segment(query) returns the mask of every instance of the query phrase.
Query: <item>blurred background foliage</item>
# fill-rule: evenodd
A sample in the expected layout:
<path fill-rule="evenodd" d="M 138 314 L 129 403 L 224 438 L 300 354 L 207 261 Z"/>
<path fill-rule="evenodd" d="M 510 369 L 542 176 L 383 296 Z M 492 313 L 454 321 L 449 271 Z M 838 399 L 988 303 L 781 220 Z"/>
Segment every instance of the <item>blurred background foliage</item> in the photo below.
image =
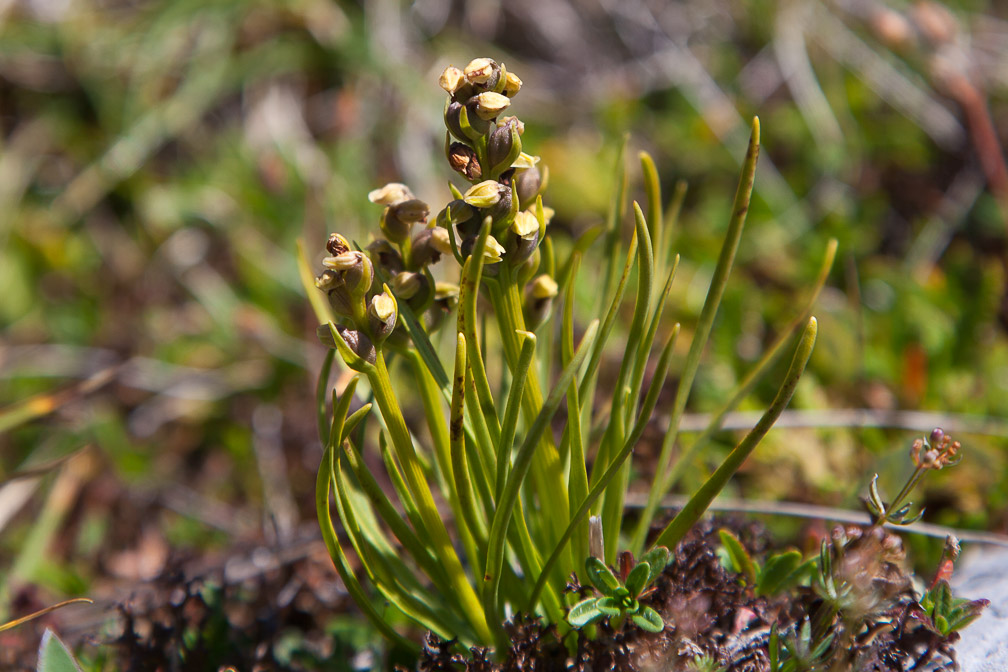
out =
<path fill-rule="evenodd" d="M 840 257 L 818 307 L 820 343 L 789 412 L 731 487 L 733 496 L 854 508 L 874 471 L 891 491 L 911 468 L 905 454 L 911 439 L 940 424 L 967 448 L 963 465 L 930 481 L 922 495 L 930 522 L 1008 532 L 1008 296 L 1005 285 L 1008 181 L 1001 144 L 1008 136 L 1008 15 L 999 3 L 860 0 L 766 0 L 669 3 L 658 0 L 442 0 L 350 2 L 6 0 L 0 11 L 0 429 L 0 616 L 82 593 L 100 602 L 61 617 L 63 629 L 86 635 L 114 614 L 114 604 L 170 570 L 238 583 L 230 565 L 251 562 L 261 590 L 290 562 L 324 563 L 310 497 L 320 454 L 310 399 L 322 352 L 295 268 L 296 239 L 318 253 L 331 229 L 365 242 L 381 211 L 365 195 L 387 181 L 403 181 L 437 210 L 448 200 L 438 73 L 480 55 L 503 61 L 525 81 L 514 111 L 528 124 L 524 143 L 549 166 L 553 237 L 575 236 L 604 217 L 621 137 L 655 155 L 668 198 L 682 179 L 690 185 L 672 246 L 683 258 L 669 305 L 688 333 L 712 273 L 752 115 L 761 116 L 764 142 L 749 225 L 689 410 L 698 415 L 713 409 L 792 315 L 830 237 L 840 239 Z M 285 586 L 323 626 L 345 606 L 334 573 L 297 571 Z M 718 447 L 694 466 L 699 477 L 751 422 L 743 413 L 729 418 Z M 29 627 L 0 641 L 10 661 L 34 634 Z M 327 626 L 359 651 L 369 640 L 357 630 Z M 769 381 L 744 407 L 756 411 L 773 395 Z M 914 538 L 927 563 L 935 560 L 941 545 Z M 292 655 L 290 640 L 272 634 L 276 655 Z M 590 301 L 597 286 L 583 271 L 581 293 Z"/>

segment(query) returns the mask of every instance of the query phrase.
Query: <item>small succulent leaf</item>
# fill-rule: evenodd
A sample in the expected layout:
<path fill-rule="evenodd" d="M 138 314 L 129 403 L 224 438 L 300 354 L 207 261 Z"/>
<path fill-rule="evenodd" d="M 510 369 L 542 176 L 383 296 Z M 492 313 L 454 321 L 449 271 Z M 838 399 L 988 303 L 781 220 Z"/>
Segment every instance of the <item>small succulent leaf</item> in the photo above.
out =
<path fill-rule="evenodd" d="M 610 569 L 600 560 L 593 556 L 589 556 L 585 563 L 586 572 L 589 580 L 599 591 L 606 595 L 611 595 L 615 593 L 617 589 L 622 587 L 620 582 Z"/>
<path fill-rule="evenodd" d="M 630 591 L 624 586 L 619 586 L 610 596 L 619 600 L 624 600 L 631 595 Z"/>
<path fill-rule="evenodd" d="M 650 585 L 664 570 L 668 565 L 671 559 L 670 551 L 665 546 L 656 546 L 642 556 L 640 560 L 641 563 L 647 562 L 651 569 L 651 573 L 645 585 Z"/>
<path fill-rule="evenodd" d="M 651 567 L 649 563 L 641 561 L 631 570 L 626 580 L 626 588 L 630 595 L 635 598 L 641 594 L 646 586 L 651 575 Z"/>
<path fill-rule="evenodd" d="M 612 597 L 597 598 L 597 608 L 601 613 L 607 617 L 613 617 L 618 615 L 623 611 L 621 602 L 619 599 Z"/>
<path fill-rule="evenodd" d="M 945 616 L 937 612 L 933 617 L 933 622 L 937 630 L 943 635 L 948 635 L 950 631 L 949 623 Z"/>
<path fill-rule="evenodd" d="M 567 619 L 568 623 L 575 628 L 580 628 L 602 617 L 603 613 L 597 607 L 598 598 L 588 598 L 577 603 L 570 608 Z"/>
<path fill-rule="evenodd" d="M 720 529 L 719 534 L 722 544 L 727 551 L 732 570 L 742 575 L 745 579 L 747 585 L 752 585 L 756 579 L 756 567 L 751 557 L 736 535 L 729 530 L 725 529 Z"/>
<path fill-rule="evenodd" d="M 45 629 L 40 645 L 36 672 L 82 672 L 80 667 L 67 647 L 51 629 Z"/>
<path fill-rule="evenodd" d="M 646 631 L 654 633 L 661 632 L 664 628 L 664 623 L 660 615 L 651 607 L 646 606 L 638 613 L 631 615 L 631 619 L 637 626 Z"/>
<path fill-rule="evenodd" d="M 911 525 L 921 520 L 925 512 L 923 507 L 918 513 L 912 516 L 901 518 L 897 524 L 906 526 Z M 909 503 L 907 506 L 910 507 Z"/>
<path fill-rule="evenodd" d="M 791 550 L 782 553 L 770 556 L 759 572 L 756 583 L 756 592 L 757 596 L 768 595 L 773 595 L 792 586 L 789 580 L 795 578 L 800 582 L 801 576 L 795 577 L 795 570 L 802 564 L 802 554 L 796 550 Z"/>

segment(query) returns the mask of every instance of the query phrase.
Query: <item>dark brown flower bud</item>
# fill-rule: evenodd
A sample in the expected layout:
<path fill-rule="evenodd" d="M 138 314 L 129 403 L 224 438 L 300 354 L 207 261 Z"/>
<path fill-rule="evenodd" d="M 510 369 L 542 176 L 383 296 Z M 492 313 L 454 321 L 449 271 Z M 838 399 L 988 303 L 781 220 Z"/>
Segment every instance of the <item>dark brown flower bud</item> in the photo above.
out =
<path fill-rule="evenodd" d="M 352 329 L 341 326 L 337 326 L 337 330 L 352 352 L 362 359 L 371 364 L 376 364 L 376 350 L 372 342 L 368 336 L 356 329 Z M 326 329 L 328 331 L 327 325 L 323 325 Z"/>
<path fill-rule="evenodd" d="M 486 134 L 489 130 L 491 126 L 491 121 L 495 115 L 484 117 L 483 115 L 489 114 L 494 101 L 488 101 L 487 105 L 481 105 L 480 96 L 474 96 L 467 100 L 464 106 L 465 109 L 466 121 L 474 134 L 478 137 Z M 476 139 L 468 135 L 464 135 L 459 139 L 474 141 Z M 460 118 L 460 126 L 465 134 L 465 130 Z"/>
<path fill-rule="evenodd" d="M 514 180 L 521 208 L 526 208 L 530 207 L 534 204 L 542 186 L 542 177 L 537 166 L 533 166 L 528 168 L 517 171 Z"/>
<path fill-rule="evenodd" d="M 460 123 L 460 114 L 463 106 L 461 102 L 453 101 L 446 106 L 444 116 L 445 124 L 451 135 L 460 140 L 467 141 L 470 139 L 463 133 Z"/>
<path fill-rule="evenodd" d="M 493 130 L 488 139 L 487 153 L 491 171 L 496 175 L 510 168 L 511 164 L 520 153 L 522 144 L 517 131 L 517 125 L 508 123 Z"/>
<path fill-rule="evenodd" d="M 476 152 L 469 146 L 459 142 L 453 142 L 450 147 L 448 155 L 448 159 L 451 166 L 455 170 L 471 181 L 479 181 L 482 177 L 482 168 L 477 158 Z"/>
<path fill-rule="evenodd" d="M 401 271 L 405 268 L 403 260 L 398 250 L 387 240 L 383 238 L 379 238 L 368 245 L 367 249 L 371 257 L 384 272 L 387 276 Z"/>
<path fill-rule="evenodd" d="M 411 267 L 420 268 L 428 264 L 437 262 L 442 254 L 452 254 L 448 230 L 440 227 L 430 227 L 421 230 L 412 240 L 411 249 Z"/>

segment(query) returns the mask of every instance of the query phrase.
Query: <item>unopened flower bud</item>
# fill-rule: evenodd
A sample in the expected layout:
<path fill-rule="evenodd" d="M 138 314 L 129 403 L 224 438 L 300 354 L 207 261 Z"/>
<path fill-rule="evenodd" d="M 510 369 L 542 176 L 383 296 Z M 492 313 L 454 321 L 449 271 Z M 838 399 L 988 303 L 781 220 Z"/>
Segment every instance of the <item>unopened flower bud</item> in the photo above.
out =
<path fill-rule="evenodd" d="M 400 183 L 389 183 L 382 187 L 369 192 L 368 197 L 369 201 L 373 203 L 389 206 L 415 198 L 409 188 L 405 185 Z"/>
<path fill-rule="evenodd" d="M 393 279 L 392 284 L 392 288 L 396 296 L 401 299 L 407 301 L 417 294 L 421 287 L 421 282 L 422 274 L 407 271 L 396 274 Z"/>
<path fill-rule="evenodd" d="M 556 282 L 545 273 L 536 277 L 526 290 L 528 294 L 523 311 L 527 329 L 534 330 L 544 323 L 551 314 L 553 301 L 558 292 L 558 287 Z"/>
<path fill-rule="evenodd" d="M 340 335 L 352 352 L 362 359 L 371 364 L 376 364 L 376 350 L 373 343 L 367 335 L 356 329 L 351 329 L 338 325 L 337 329 Z M 322 326 L 328 331 L 327 325 Z M 350 361 L 346 363 L 352 366 Z"/>
<path fill-rule="evenodd" d="M 491 59 L 487 58 L 478 58 L 471 61 L 464 70 L 464 77 L 471 83 L 477 85 L 481 85 L 487 88 L 494 88 L 496 84 L 496 79 L 499 77 L 500 69 L 497 63 Z"/>
<path fill-rule="evenodd" d="M 438 227 L 438 228 L 429 229 L 431 233 L 430 236 L 430 244 L 435 250 L 441 254 L 450 255 L 453 253 L 451 241 L 451 233 L 446 229 Z"/>
<path fill-rule="evenodd" d="M 397 319 L 397 307 L 396 302 L 386 286 L 383 292 L 374 296 L 371 301 L 367 311 L 369 327 L 376 340 L 380 343 L 392 333 Z"/>
<path fill-rule="evenodd" d="M 497 204 L 501 199 L 505 191 L 510 191 L 508 187 L 493 180 L 488 180 L 479 183 L 473 186 L 464 193 L 463 200 L 469 205 L 476 208 L 488 208 Z"/>
<path fill-rule="evenodd" d="M 431 309 L 427 312 L 428 320 L 428 332 L 436 331 L 443 323 L 445 319 L 456 307 L 458 303 L 459 289 L 457 285 L 449 283 L 437 282 L 435 287 L 433 305 Z"/>
<path fill-rule="evenodd" d="M 492 131 L 488 139 L 487 154 L 492 174 L 498 174 L 510 168 L 511 164 L 521 151 L 521 141 L 514 126 L 508 124 L 503 126 L 499 126 Z"/>
<path fill-rule="evenodd" d="M 541 300 L 554 298 L 558 293 L 558 285 L 549 275 L 543 274 L 536 277 L 530 286 L 530 296 L 534 299 Z"/>
<path fill-rule="evenodd" d="M 466 100 L 462 110 L 459 113 L 459 124 L 463 134 L 460 139 L 472 142 L 484 135 L 489 131 L 493 117 L 484 118 L 479 110 L 480 97 L 475 95 Z M 465 123 L 463 123 L 463 112 L 465 117 Z M 465 125 L 468 124 L 468 133 Z"/>
<path fill-rule="evenodd" d="M 427 204 L 417 199 L 411 199 L 388 206 L 382 216 L 380 223 L 380 228 L 389 240 L 396 243 L 402 243 L 409 234 L 413 223 L 425 222 L 430 210 Z"/>
<path fill-rule="evenodd" d="M 438 261 L 441 254 L 452 254 L 448 230 L 440 227 L 429 227 L 421 230 L 412 240 L 410 261 L 412 268 L 419 268 Z M 402 296 L 401 292 L 397 291 L 397 295 Z"/>
<path fill-rule="evenodd" d="M 451 144 L 448 155 L 448 160 L 452 168 L 471 181 L 476 181 L 482 179 L 482 168 L 477 158 L 476 152 L 469 146 L 459 142 L 455 142 Z"/>
<path fill-rule="evenodd" d="M 506 80 L 503 92 L 504 95 L 510 98 L 518 93 L 522 85 L 521 79 L 511 72 L 507 72 L 506 76 Z"/>
<path fill-rule="evenodd" d="M 514 179 L 515 187 L 519 200 L 520 207 L 525 208 L 529 207 L 534 204 L 542 185 L 542 180 L 541 175 L 537 167 L 534 166 L 529 168 L 517 171 Z"/>
<path fill-rule="evenodd" d="M 930 444 L 934 447 L 940 447 L 943 442 L 945 435 L 944 431 L 940 428 L 936 428 L 931 431 L 930 437 Z"/>
<path fill-rule="evenodd" d="M 464 81 L 464 75 L 463 71 L 454 66 L 448 66 L 443 72 L 439 79 L 439 84 L 448 94 L 453 94 L 457 91 L 459 87 Z"/>
<path fill-rule="evenodd" d="M 490 121 L 496 117 L 510 105 L 510 99 L 504 95 L 492 92 L 485 92 L 477 95 L 475 110 L 477 115 L 482 119 L 486 121 Z"/>
<path fill-rule="evenodd" d="M 476 212 L 474 208 L 461 199 L 457 199 L 450 202 L 437 216 L 436 222 L 439 227 L 447 228 L 449 225 L 449 218 L 451 224 L 456 225 L 473 217 Z"/>
<path fill-rule="evenodd" d="M 451 135 L 460 140 L 468 140 L 467 136 L 462 130 L 460 120 L 461 111 L 463 107 L 462 103 L 455 101 L 451 101 L 445 109 L 444 118 L 445 124 Z"/>
<path fill-rule="evenodd" d="M 388 276 L 404 270 L 404 262 L 399 252 L 389 241 L 384 238 L 378 238 L 367 246 L 368 253 L 375 262 Z"/>

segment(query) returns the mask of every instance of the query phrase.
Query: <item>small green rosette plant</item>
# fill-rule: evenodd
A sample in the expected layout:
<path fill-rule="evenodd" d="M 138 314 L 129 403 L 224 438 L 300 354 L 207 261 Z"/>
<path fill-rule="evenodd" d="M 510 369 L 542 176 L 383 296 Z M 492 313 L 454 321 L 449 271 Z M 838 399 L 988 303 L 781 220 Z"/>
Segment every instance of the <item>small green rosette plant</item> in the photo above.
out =
<path fill-rule="evenodd" d="M 464 183 L 436 215 L 403 184 L 390 184 L 368 195 L 382 209 L 374 239 L 360 245 L 336 233 L 329 237 L 321 273 L 312 270 L 302 250 L 301 273 L 320 323 L 319 337 L 330 349 L 318 383 L 319 434 L 325 449 L 317 481 L 318 514 L 324 538 L 337 570 L 362 610 L 387 637 L 411 645 L 392 625 L 406 619 L 464 645 L 504 646 L 504 617 L 517 612 L 533 613 L 566 631 L 582 621 L 565 589 L 568 576 L 589 564 L 601 577 L 622 548 L 647 559 L 656 547 L 674 548 L 762 438 L 789 401 L 814 345 L 817 324 L 809 313 L 832 264 L 836 242 L 831 243 L 804 306 L 691 443 L 683 445 L 677 432 L 730 272 L 746 218 L 759 149 L 759 122 L 755 120 L 720 257 L 681 370 L 648 502 L 633 526 L 625 526 L 624 503 L 630 476 L 630 457 L 651 418 L 670 369 L 679 326 L 662 320 L 677 264 L 653 160 L 641 153 L 646 204 L 633 203 L 633 237 L 626 245 L 620 235 L 628 189 L 622 153 L 615 170 L 613 201 L 606 221 L 573 240 L 554 241 L 549 226 L 552 213 L 541 197 L 549 175 L 523 144 L 524 124 L 509 112 L 522 81 L 495 60 L 479 57 L 463 68 L 447 67 L 439 82 L 448 95 L 444 110 L 446 159 Z M 784 352 L 796 333 L 799 343 L 776 396 L 762 418 L 655 539 L 646 538 L 663 497 L 678 485 L 686 466 Z M 589 259 L 599 288 L 597 306 L 574 305 L 582 259 Z M 330 368 L 337 358 L 355 373 L 349 384 L 329 399 Z M 657 628 L 651 610 L 629 603 L 614 616 Z M 617 375 L 600 386 L 599 371 L 603 357 L 622 351 Z M 424 424 L 408 425 L 402 402 L 419 398 Z M 363 453 L 376 447 L 387 474 L 380 481 L 369 469 Z M 621 586 L 633 601 L 660 570 L 656 565 L 644 583 Z M 446 365 L 436 354 L 445 341 L 454 346 L 454 361 Z M 592 598 L 603 617 L 615 594 Z M 601 534 L 589 534 L 589 517 L 598 517 Z M 677 212 L 685 191 L 680 187 L 670 212 Z M 563 405 L 567 418 L 555 420 Z"/>

